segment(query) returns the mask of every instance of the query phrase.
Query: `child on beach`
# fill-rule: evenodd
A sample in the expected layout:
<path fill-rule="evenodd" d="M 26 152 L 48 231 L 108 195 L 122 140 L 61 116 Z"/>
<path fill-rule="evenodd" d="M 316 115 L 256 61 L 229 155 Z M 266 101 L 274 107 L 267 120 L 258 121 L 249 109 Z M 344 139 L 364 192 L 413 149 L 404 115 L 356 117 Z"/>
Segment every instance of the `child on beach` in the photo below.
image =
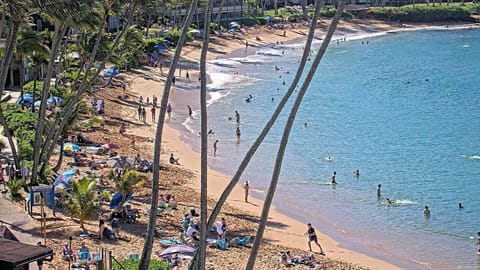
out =
<path fill-rule="evenodd" d="M 320 249 L 320 253 L 321 255 L 325 255 L 322 248 L 318 242 L 318 239 L 316 235 L 315 230 L 312 226 L 311 223 L 308 223 L 307 226 L 308 229 L 306 233 L 304 234 L 308 235 L 309 238 L 308 247 L 309 245 L 309 249 L 312 253 L 311 242 L 313 241 Z"/>

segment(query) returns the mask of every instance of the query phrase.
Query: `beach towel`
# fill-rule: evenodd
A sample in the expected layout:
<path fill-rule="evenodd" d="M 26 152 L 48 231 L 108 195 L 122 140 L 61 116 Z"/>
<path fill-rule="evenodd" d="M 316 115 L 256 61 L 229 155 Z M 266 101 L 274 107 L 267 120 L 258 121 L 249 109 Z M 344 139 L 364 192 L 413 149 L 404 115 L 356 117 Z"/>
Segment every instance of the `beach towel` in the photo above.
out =
<path fill-rule="evenodd" d="M 240 246 L 245 246 L 249 243 L 250 237 L 251 236 L 245 236 L 243 237 L 238 239 L 237 244 Z"/>
<path fill-rule="evenodd" d="M 166 245 L 183 244 L 183 241 L 173 238 L 169 239 L 162 239 L 161 238 L 160 243 Z"/>

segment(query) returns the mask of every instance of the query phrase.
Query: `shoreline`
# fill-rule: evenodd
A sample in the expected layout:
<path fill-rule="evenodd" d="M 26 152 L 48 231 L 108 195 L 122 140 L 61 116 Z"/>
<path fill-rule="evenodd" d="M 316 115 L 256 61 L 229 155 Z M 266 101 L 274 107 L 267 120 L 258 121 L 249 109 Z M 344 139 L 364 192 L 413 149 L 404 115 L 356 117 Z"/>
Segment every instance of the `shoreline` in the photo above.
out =
<path fill-rule="evenodd" d="M 303 234 L 306 229 L 306 224 L 288 215 L 275 205 L 270 212 L 270 221 L 283 224 L 274 228 L 268 226 L 265 232 L 265 238 L 271 242 L 276 241 L 287 247 L 292 247 L 307 250 L 307 240 Z M 388 258 L 386 253 L 378 258 L 363 253 L 363 249 L 359 252 L 344 248 L 342 242 L 335 241 L 330 234 L 326 234 L 317 230 L 318 237 L 328 257 L 335 259 L 339 259 L 375 269 L 403 269 L 396 265 L 391 265 L 392 261 L 399 261 L 397 265 L 402 265 L 401 259 L 395 260 Z M 181 163 L 184 168 L 195 173 L 195 181 L 189 186 L 199 191 L 199 153 L 183 139 L 183 132 L 188 132 L 182 121 L 167 121 L 167 125 L 164 130 L 164 147 L 171 148 L 176 157 L 180 157 Z M 190 102 L 194 103 L 193 98 L 198 97 L 198 89 L 193 87 L 193 91 L 172 87 L 170 100 L 174 105 L 174 120 L 180 119 L 186 119 L 187 113 L 182 107 Z M 348 34 L 351 36 L 346 40 L 352 40 L 388 34 L 393 32 L 428 30 L 441 30 L 467 28 L 478 28 L 478 24 L 463 24 L 457 27 L 443 26 L 430 26 L 392 29 L 370 33 Z M 251 204 L 246 205 L 243 201 L 243 190 L 238 184 L 227 201 L 233 207 L 243 209 L 259 217 L 261 210 L 262 200 L 254 198 Z M 232 178 L 228 175 L 209 167 L 209 197 L 218 198 L 225 186 Z M 238 46 L 228 53 L 213 59 L 223 59 L 240 56 L 243 48 Z M 245 55 L 251 55 L 255 51 L 275 43 L 271 42 L 262 46 L 256 46 Z M 300 42 L 302 37 L 286 41 L 290 44 Z M 191 75 L 196 74 L 196 70 L 189 69 Z M 198 109 L 197 105 L 191 108 Z"/>

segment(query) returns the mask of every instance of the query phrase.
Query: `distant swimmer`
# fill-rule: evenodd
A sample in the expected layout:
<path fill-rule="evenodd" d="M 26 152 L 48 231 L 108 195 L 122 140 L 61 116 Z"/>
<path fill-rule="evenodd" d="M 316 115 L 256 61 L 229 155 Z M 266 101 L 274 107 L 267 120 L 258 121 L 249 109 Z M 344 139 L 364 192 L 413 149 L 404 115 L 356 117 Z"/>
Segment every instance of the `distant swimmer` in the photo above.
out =
<path fill-rule="evenodd" d="M 253 97 L 252 95 L 249 95 L 246 99 L 245 101 L 248 103 L 250 103 L 252 101 Z"/>
<path fill-rule="evenodd" d="M 426 206 L 425 205 L 424 210 L 423 212 L 425 217 L 428 218 L 431 216 L 431 213 L 428 206 Z"/>
<path fill-rule="evenodd" d="M 271 101 L 274 102 L 274 97 L 273 98 L 272 96 Z"/>
<path fill-rule="evenodd" d="M 240 140 L 241 132 L 239 127 L 236 128 L 236 132 L 237 142 L 241 141 Z"/>
<path fill-rule="evenodd" d="M 284 80 L 282 83 L 282 85 L 285 85 L 286 84 Z"/>
<path fill-rule="evenodd" d="M 381 184 L 378 184 L 377 187 L 377 197 L 381 197 Z"/>
<path fill-rule="evenodd" d="M 304 128 L 307 128 L 307 124 L 308 125 L 306 121 L 304 124 Z"/>
<path fill-rule="evenodd" d="M 386 204 L 389 205 L 390 205 L 394 204 L 393 200 L 392 202 L 388 197 L 386 200 Z"/>
<path fill-rule="evenodd" d="M 463 209 L 464 207 L 461 202 L 460 204 L 459 202 L 458 207 L 459 209 Z"/>
<path fill-rule="evenodd" d="M 208 135 L 214 135 L 214 133 L 213 129 L 211 129 L 208 131 Z"/>
<path fill-rule="evenodd" d="M 356 171 L 355 169 L 353 173 L 354 175 L 355 176 L 358 178 L 360 174 L 358 169 L 356 169 Z"/>
<path fill-rule="evenodd" d="M 426 80 L 425 78 L 425 82 L 429 82 L 429 81 L 428 77 Z"/>
<path fill-rule="evenodd" d="M 334 171 L 332 176 L 331 179 L 331 183 L 333 184 L 337 184 L 336 179 L 336 172 Z"/>
<path fill-rule="evenodd" d="M 332 160 L 331 156 L 329 156 L 325 159 L 329 162 L 333 161 Z"/>

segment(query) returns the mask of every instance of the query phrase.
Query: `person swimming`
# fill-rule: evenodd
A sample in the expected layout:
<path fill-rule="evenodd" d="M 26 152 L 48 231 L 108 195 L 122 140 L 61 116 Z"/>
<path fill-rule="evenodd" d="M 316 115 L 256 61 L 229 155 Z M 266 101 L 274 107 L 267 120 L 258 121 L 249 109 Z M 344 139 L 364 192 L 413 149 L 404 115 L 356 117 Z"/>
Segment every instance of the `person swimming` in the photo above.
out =
<path fill-rule="evenodd" d="M 393 201 L 388 198 L 386 200 L 386 204 L 388 205 L 392 205 L 395 203 Z"/>
<path fill-rule="evenodd" d="M 459 202 L 458 207 L 459 209 L 463 209 L 464 207 L 461 202 L 460 204 Z"/>

